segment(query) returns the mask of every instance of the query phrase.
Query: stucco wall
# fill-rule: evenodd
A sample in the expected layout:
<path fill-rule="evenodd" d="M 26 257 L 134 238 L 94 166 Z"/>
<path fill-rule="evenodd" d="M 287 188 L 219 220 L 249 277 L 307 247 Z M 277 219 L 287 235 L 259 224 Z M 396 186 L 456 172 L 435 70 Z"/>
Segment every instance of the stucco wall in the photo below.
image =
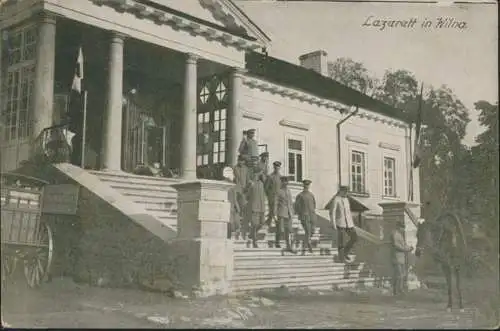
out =
<path fill-rule="evenodd" d="M 243 114 L 243 129 L 253 128 L 257 130 L 257 138 L 260 144 L 267 144 L 271 162 L 278 160 L 283 163 L 282 174 L 287 175 L 286 137 L 303 138 L 305 143 L 304 177 L 313 181 L 311 189 L 317 198 L 318 207 L 322 208 L 335 193 L 338 186 L 337 141 L 336 124 L 344 116 L 337 111 L 321 106 L 249 86 L 244 84 L 241 103 Z M 366 160 L 366 186 L 369 196 L 357 197 L 371 208 L 370 213 L 380 215 L 382 210 L 377 204 L 385 200 L 408 200 L 408 172 L 409 158 L 407 154 L 408 141 L 406 137 L 408 129 L 370 119 L 353 116 L 341 125 L 341 160 L 342 184 L 349 184 L 350 153 L 353 149 L 364 152 Z M 383 156 L 396 158 L 396 196 L 388 199 L 383 196 Z M 291 126 L 284 125 L 284 120 L 294 124 Z M 389 119 L 383 115 L 372 113 L 378 117 Z M 415 187 L 416 197 L 418 202 L 418 187 Z"/>

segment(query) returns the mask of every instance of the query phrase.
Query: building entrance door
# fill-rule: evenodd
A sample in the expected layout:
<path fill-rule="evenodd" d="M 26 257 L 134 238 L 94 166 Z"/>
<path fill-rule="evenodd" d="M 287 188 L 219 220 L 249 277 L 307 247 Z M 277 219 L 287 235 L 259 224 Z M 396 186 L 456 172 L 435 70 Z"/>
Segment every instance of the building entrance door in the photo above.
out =
<path fill-rule="evenodd" d="M 144 166 L 160 169 L 164 167 L 167 163 L 167 152 L 168 146 L 167 142 L 168 130 L 168 125 L 162 116 L 155 116 L 153 112 L 144 110 L 130 100 L 126 100 L 124 107 L 124 135 L 123 140 L 124 144 L 123 153 L 123 169 L 128 172 L 132 172 L 139 167 Z"/>

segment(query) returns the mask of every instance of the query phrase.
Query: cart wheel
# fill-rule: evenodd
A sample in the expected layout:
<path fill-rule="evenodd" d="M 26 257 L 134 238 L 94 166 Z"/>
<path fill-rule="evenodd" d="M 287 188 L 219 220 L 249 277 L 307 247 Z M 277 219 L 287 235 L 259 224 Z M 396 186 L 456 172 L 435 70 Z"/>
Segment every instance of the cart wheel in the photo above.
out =
<path fill-rule="evenodd" d="M 2 254 L 1 262 L 2 266 L 2 272 L 1 276 L 2 286 L 2 290 L 4 290 L 6 285 L 7 281 L 14 271 L 16 266 L 17 259 L 13 256 L 8 255 L 6 254 Z"/>
<path fill-rule="evenodd" d="M 41 223 L 36 242 L 38 245 L 36 252 L 24 260 L 24 272 L 28 285 L 33 288 L 38 287 L 43 279 L 49 274 L 52 260 L 53 250 L 53 238 L 51 229 L 47 224 Z"/>

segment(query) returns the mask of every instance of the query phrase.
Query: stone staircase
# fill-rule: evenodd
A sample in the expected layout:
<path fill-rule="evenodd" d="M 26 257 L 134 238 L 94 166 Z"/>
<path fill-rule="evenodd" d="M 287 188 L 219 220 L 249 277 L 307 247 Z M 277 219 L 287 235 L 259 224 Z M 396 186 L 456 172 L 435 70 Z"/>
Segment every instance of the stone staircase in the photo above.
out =
<path fill-rule="evenodd" d="M 177 230 L 177 193 L 175 189 L 169 185 L 179 182 L 179 179 L 135 175 L 127 173 L 119 172 L 90 171 L 90 173 L 98 177 L 100 181 L 105 183 L 118 192 L 132 203 L 142 206 L 148 213 L 173 229 Z"/>
<path fill-rule="evenodd" d="M 300 252 L 296 255 L 288 252 L 283 253 L 280 248 L 247 248 L 243 245 L 236 243 L 234 250 L 234 272 L 232 282 L 232 289 L 233 293 L 277 288 L 281 287 L 319 289 L 327 290 L 360 286 L 373 286 L 377 280 L 373 272 L 367 269 L 365 264 L 361 262 L 356 262 L 349 264 L 334 262 L 333 256 L 337 254 L 336 248 L 328 253 L 323 247 L 313 248 L 313 254 L 307 253 L 303 256 Z"/>

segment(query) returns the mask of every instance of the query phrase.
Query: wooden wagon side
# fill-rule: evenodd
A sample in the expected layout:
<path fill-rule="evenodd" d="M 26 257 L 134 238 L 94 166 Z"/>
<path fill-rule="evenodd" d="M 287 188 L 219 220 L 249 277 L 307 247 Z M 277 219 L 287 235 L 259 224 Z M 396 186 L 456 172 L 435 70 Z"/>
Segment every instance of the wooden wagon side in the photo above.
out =
<path fill-rule="evenodd" d="M 2 174 L 2 185 L 0 197 L 1 201 L 1 237 L 2 289 L 6 283 L 7 279 L 13 272 L 20 260 L 23 264 L 25 276 L 29 287 L 37 287 L 49 272 L 53 253 L 53 243 L 52 232 L 49 226 L 41 220 L 43 189 L 45 182 L 34 178 L 17 174 Z"/>

